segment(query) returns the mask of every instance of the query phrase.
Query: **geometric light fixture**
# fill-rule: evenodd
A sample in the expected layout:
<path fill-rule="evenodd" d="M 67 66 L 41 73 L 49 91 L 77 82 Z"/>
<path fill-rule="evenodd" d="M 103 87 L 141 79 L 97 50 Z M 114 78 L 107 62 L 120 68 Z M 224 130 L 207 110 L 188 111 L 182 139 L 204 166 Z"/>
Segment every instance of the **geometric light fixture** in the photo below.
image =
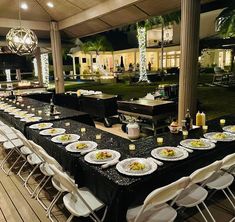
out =
<path fill-rule="evenodd" d="M 38 40 L 36 35 L 35 34 L 32 30 L 26 28 L 22 28 L 21 23 L 20 4 L 20 0 L 19 1 L 19 19 L 20 27 L 10 29 L 6 36 L 6 40 L 9 48 L 12 52 L 17 54 L 21 56 L 22 55 L 28 55 L 33 53 L 36 48 L 38 44 Z"/>

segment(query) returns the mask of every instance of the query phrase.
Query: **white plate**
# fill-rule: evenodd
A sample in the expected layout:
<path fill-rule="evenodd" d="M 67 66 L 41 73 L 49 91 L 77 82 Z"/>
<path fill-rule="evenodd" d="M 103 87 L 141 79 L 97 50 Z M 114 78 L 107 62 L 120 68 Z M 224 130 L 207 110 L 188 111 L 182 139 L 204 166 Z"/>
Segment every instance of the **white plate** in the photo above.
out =
<path fill-rule="evenodd" d="M 235 132 L 235 125 L 231 125 L 223 127 L 223 130 L 227 132 L 232 133 L 234 134 Z"/>
<path fill-rule="evenodd" d="M 14 114 L 15 118 L 22 118 L 23 115 L 29 113 L 26 111 L 21 111 L 17 112 Z"/>
<path fill-rule="evenodd" d="M 131 158 L 123 160 L 116 165 L 116 169 L 121 173 L 130 176 L 141 176 L 148 175 L 154 172 L 157 168 L 157 164 L 156 164 L 152 161 L 150 161 L 144 158 Z M 131 170 L 130 168 L 130 164 L 134 163 L 132 162 L 137 162 L 143 164 L 144 164 L 145 168 L 142 170 Z M 144 190 L 144 187 L 143 188 Z"/>
<path fill-rule="evenodd" d="M 64 135 L 59 135 L 52 138 L 51 141 L 55 142 L 56 143 L 66 144 L 71 143 L 77 141 L 80 137 L 79 135 L 75 134 L 62 134 Z M 65 135 L 69 135 L 70 137 L 70 139 L 68 140 L 61 140 L 61 137 Z"/>
<path fill-rule="evenodd" d="M 6 109 L 3 111 L 9 113 L 11 112 L 15 112 L 13 111 L 18 108 L 14 107 L 10 107 Z"/>
<path fill-rule="evenodd" d="M 200 140 L 198 139 L 185 139 L 187 140 L 183 140 L 180 142 L 180 146 L 181 145 L 187 148 L 198 150 L 206 150 L 211 149 L 215 147 L 215 144 L 209 141 L 201 140 L 205 145 L 206 146 L 196 147 L 191 145 L 191 142 Z"/>
<path fill-rule="evenodd" d="M 8 114 L 13 115 L 14 115 L 18 112 L 22 110 L 21 109 L 17 109 L 19 108 L 15 109 Z"/>
<path fill-rule="evenodd" d="M 188 152 L 182 149 L 175 147 L 161 147 L 157 148 L 151 151 L 151 154 L 154 158 L 166 161 L 176 161 L 184 159 L 188 157 Z M 163 150 L 166 149 L 170 149 L 174 150 L 175 154 L 174 156 L 166 156 L 161 153 L 162 149 Z"/>
<path fill-rule="evenodd" d="M 10 105 L 8 105 L 6 104 L 5 106 L 5 104 L 2 106 L 0 106 L 0 110 L 4 110 L 13 106 Z"/>
<path fill-rule="evenodd" d="M 204 137 L 208 139 L 212 139 L 218 141 L 227 142 L 234 141 L 235 139 L 235 135 L 233 134 L 232 134 L 225 132 L 212 132 L 204 134 Z M 218 134 L 222 134 L 226 135 L 226 138 L 217 138 L 214 136 Z"/>
<path fill-rule="evenodd" d="M 75 142 L 70 144 L 65 147 L 66 150 L 70 152 L 81 152 L 86 151 L 88 152 L 96 148 L 97 147 L 97 143 L 96 143 L 92 141 L 77 141 L 79 142 Z M 85 144 L 87 145 L 85 148 L 79 149 L 75 147 L 79 144 Z"/>
<path fill-rule="evenodd" d="M 29 128 L 34 129 L 42 130 L 43 129 L 47 129 L 53 126 L 53 123 L 45 122 L 40 123 L 34 124 L 29 126 Z"/>
<path fill-rule="evenodd" d="M 25 121 L 27 123 L 40 121 L 42 118 L 43 117 L 32 116 L 34 117 L 30 117 L 22 119 L 21 121 Z"/>
<path fill-rule="evenodd" d="M 64 134 L 66 130 L 62 128 L 50 128 L 52 129 L 47 129 L 40 131 L 39 135 L 40 133 L 40 135 L 49 136 L 54 136 L 62 134 Z"/>
<path fill-rule="evenodd" d="M 25 122 L 26 122 L 27 119 L 32 117 L 36 115 L 34 114 L 27 114 L 23 115 L 23 116 L 20 120 L 20 121 Z"/>
<path fill-rule="evenodd" d="M 88 163 L 95 164 L 103 164 L 107 163 L 111 161 L 118 160 L 120 158 L 121 154 L 118 152 L 114 150 L 106 149 L 102 149 L 104 150 L 96 150 L 89 153 L 85 155 L 84 160 L 88 162 Z M 111 157 L 109 158 L 103 159 L 101 160 L 96 158 L 97 153 L 99 153 L 100 152 L 107 152 L 111 154 Z"/>

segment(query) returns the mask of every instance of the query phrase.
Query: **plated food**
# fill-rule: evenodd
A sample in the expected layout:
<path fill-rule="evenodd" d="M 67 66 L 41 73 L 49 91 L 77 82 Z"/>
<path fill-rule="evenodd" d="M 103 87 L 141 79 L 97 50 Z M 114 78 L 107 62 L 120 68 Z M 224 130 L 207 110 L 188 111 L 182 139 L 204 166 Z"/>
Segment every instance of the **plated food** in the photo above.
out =
<path fill-rule="evenodd" d="M 206 150 L 211 149 L 215 147 L 215 144 L 212 142 L 208 140 L 202 139 L 187 139 L 182 141 L 181 140 L 180 145 L 181 145 L 187 148 L 199 150 Z"/>
<path fill-rule="evenodd" d="M 47 129 L 53 126 L 53 123 L 41 122 L 43 123 L 39 123 L 31 125 L 29 128 L 34 129 L 38 129 L 39 130 L 43 129 Z"/>
<path fill-rule="evenodd" d="M 212 133 L 207 133 L 203 136 L 208 139 L 212 139 L 218 141 L 222 141 L 226 142 L 227 140 L 227 142 L 235 140 L 235 135 L 232 134 L 227 132 L 210 132 Z"/>
<path fill-rule="evenodd" d="M 184 159 L 188 157 L 188 152 L 187 152 L 184 150 L 176 147 L 172 147 L 166 146 L 168 147 L 160 147 L 155 149 L 151 151 L 151 154 L 154 158 L 167 161 L 176 161 Z"/>
<path fill-rule="evenodd" d="M 104 164 L 108 162 L 118 160 L 120 157 L 121 156 L 120 153 L 114 150 L 106 149 L 102 149 L 104 150 L 96 150 L 89 153 L 85 155 L 84 159 L 88 162 L 94 164 Z"/>
<path fill-rule="evenodd" d="M 41 135 L 50 136 L 54 136 L 59 135 L 65 133 L 66 130 L 62 128 L 49 128 L 51 129 L 47 129 L 40 131 L 39 135 L 40 134 Z"/>
<path fill-rule="evenodd" d="M 97 143 L 96 143 L 92 141 L 78 141 L 73 143 L 72 143 L 68 145 L 65 147 L 67 151 L 72 152 L 80 152 L 87 151 L 87 152 L 92 150 L 96 148 L 97 147 Z"/>
<path fill-rule="evenodd" d="M 223 127 L 223 130 L 230 133 L 235 133 L 235 125 L 231 125 Z"/>
<path fill-rule="evenodd" d="M 80 137 L 79 135 L 75 134 L 62 134 L 64 135 L 59 135 L 52 138 L 51 140 L 56 143 L 60 143 L 64 144 L 71 143 L 77 141 Z"/>
<path fill-rule="evenodd" d="M 41 120 L 43 118 L 41 117 L 34 116 L 30 117 L 27 117 L 27 116 L 21 120 L 24 121 L 28 123 L 31 122 L 36 122 Z"/>
<path fill-rule="evenodd" d="M 147 175 L 152 173 L 157 169 L 157 165 L 155 163 L 144 158 L 129 158 L 119 162 L 116 166 L 116 169 L 121 173 L 130 176 L 142 176 Z"/>

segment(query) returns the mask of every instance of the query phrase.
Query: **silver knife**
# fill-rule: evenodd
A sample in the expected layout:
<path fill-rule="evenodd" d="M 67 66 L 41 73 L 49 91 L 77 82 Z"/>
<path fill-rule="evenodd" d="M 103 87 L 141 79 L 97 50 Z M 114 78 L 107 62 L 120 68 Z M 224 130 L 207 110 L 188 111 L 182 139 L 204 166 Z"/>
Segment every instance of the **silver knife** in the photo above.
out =
<path fill-rule="evenodd" d="M 178 145 L 177 147 L 185 150 L 190 153 L 193 153 L 193 150 L 187 148 L 183 146 Z"/>
<path fill-rule="evenodd" d="M 146 158 L 152 161 L 157 164 L 157 165 L 162 166 L 164 163 L 160 161 L 155 159 L 155 158 L 150 157 Z"/>
<path fill-rule="evenodd" d="M 101 168 L 104 169 L 105 169 L 111 166 L 116 165 L 119 161 L 119 159 L 113 161 L 111 161 L 102 165 Z"/>
<path fill-rule="evenodd" d="M 83 151 L 79 153 L 82 155 L 84 155 L 97 149 L 95 147 L 94 149 L 86 151 Z"/>

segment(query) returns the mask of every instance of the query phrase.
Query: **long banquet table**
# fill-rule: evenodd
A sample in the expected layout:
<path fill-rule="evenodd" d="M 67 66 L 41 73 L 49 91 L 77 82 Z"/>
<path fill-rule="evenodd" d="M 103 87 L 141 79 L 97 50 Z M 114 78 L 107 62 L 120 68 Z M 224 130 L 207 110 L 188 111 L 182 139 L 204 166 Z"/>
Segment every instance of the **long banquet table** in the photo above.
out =
<path fill-rule="evenodd" d="M 65 146 L 56 144 L 52 142 L 50 137 L 45 136 L 41 136 L 37 130 L 32 130 L 27 125 L 26 130 L 28 137 L 43 147 L 47 152 L 58 160 L 62 164 L 65 169 L 75 176 L 75 179 L 79 186 L 86 186 L 102 201 L 109 206 L 107 216 L 105 221 L 110 222 L 124 222 L 127 209 L 131 205 L 141 204 L 148 193 L 157 188 L 173 182 L 183 176 L 187 176 L 195 170 L 211 163 L 216 160 L 221 159 L 225 156 L 235 151 L 235 142 L 217 142 L 216 147 L 210 150 L 196 151 L 190 153 L 187 159 L 174 162 L 164 162 L 164 166 L 158 166 L 158 169 L 150 175 L 141 177 L 134 177 L 122 175 L 116 170 L 114 166 L 104 170 L 99 166 L 90 164 L 84 161 L 84 157 L 77 153 L 71 153 L 65 150 Z M 151 157 L 150 153 L 153 148 L 157 147 L 156 141 L 156 137 L 151 137 L 142 139 L 135 142 L 136 147 L 136 151 L 131 151 L 127 148 L 131 141 L 100 130 L 88 125 L 70 120 L 70 126 L 66 126 L 67 120 L 61 120 L 54 123 L 54 127 L 62 127 L 66 129 L 67 133 L 76 133 L 80 135 L 82 140 L 92 140 L 98 142 L 98 149 L 112 149 L 121 152 L 121 160 L 132 157 Z M 158 135 L 164 138 L 164 145 L 177 146 L 182 139 L 182 134 L 172 134 L 168 132 Z M 223 131 L 219 123 L 219 119 L 215 119 L 207 123 L 209 127 L 208 132 L 213 131 Z M 202 129 L 196 129 L 189 132 L 189 138 L 199 138 L 203 136 Z M 226 125 L 235 124 L 235 115 L 225 116 L 226 121 Z M 102 133 L 102 140 L 95 140 L 95 135 Z M 80 128 L 86 127 L 86 132 L 81 135 Z"/>
<path fill-rule="evenodd" d="M 31 98 L 23 97 L 23 101 L 18 105 L 10 103 L 11 102 L 5 100 L 5 102 L 7 102 L 11 105 L 13 105 L 20 109 L 24 111 L 29 111 L 27 112 L 32 113 L 36 116 L 42 117 L 42 119 L 38 122 L 47 122 L 56 121 L 64 119 L 72 119 L 78 121 L 94 126 L 94 123 L 89 114 L 83 112 L 70 109 L 64 107 L 56 106 L 56 110 L 60 113 L 58 115 L 54 115 L 54 116 L 47 115 L 48 112 L 49 114 L 50 106 L 48 103 L 43 102 L 32 99 Z M 0 111 L 0 117 L 2 117 L 5 121 L 9 122 L 12 126 L 18 129 L 23 132 L 24 132 L 26 126 L 32 124 L 30 123 L 22 122 L 18 117 L 18 119 L 8 113 L 4 112 L 5 111 Z M 42 114 L 38 115 L 38 110 L 42 110 Z M 20 106 L 24 103 L 24 107 Z M 30 109 L 26 108 L 30 105 Z M 32 108 L 36 109 L 34 110 L 36 111 L 32 111 Z"/>

